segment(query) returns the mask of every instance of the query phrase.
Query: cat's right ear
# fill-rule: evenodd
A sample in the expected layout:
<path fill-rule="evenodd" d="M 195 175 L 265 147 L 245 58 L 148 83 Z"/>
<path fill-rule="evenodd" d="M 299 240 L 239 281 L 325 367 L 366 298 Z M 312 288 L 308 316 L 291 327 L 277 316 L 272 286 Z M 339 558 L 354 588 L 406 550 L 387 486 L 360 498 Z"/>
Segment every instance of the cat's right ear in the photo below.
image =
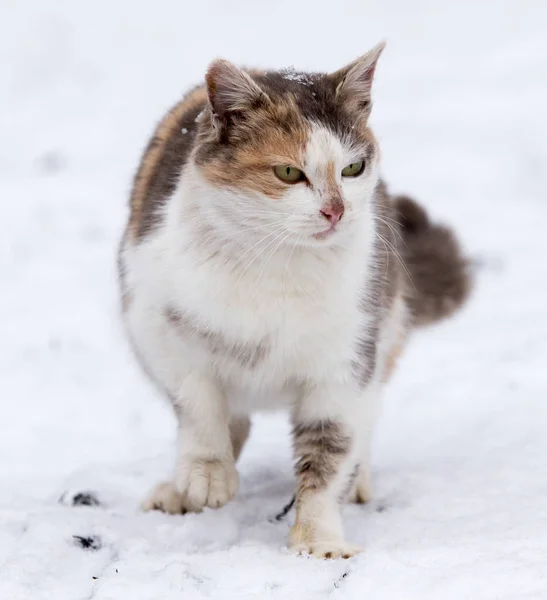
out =
<path fill-rule="evenodd" d="M 208 101 L 211 112 L 214 127 L 219 130 L 223 130 L 230 123 L 230 115 L 237 112 L 241 112 L 263 103 L 269 102 L 269 98 L 265 93 L 249 75 L 227 60 L 218 59 L 211 63 L 205 76 Z"/>

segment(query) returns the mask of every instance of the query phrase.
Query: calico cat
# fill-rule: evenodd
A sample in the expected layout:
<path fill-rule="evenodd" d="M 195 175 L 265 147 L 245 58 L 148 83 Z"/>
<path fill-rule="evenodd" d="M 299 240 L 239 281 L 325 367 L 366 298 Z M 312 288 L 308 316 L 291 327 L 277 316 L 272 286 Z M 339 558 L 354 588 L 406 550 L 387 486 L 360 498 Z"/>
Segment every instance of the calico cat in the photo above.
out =
<path fill-rule="evenodd" d="M 172 403 L 178 422 L 178 456 L 172 481 L 157 485 L 143 507 L 175 513 L 220 507 L 232 499 L 239 485 L 235 463 L 249 434 L 251 412 L 284 405 L 291 410 L 297 483 L 295 523 L 290 532 L 290 548 L 325 558 L 350 557 L 360 549 L 344 540 L 341 513 L 344 501 L 366 502 L 370 497 L 370 439 L 382 389 L 412 328 L 449 315 L 464 302 L 470 289 L 468 265 L 451 230 L 431 223 L 425 211 L 408 197 L 391 198 L 379 176 L 379 148 L 368 122 L 371 111 L 371 88 L 376 65 L 383 48 L 382 43 L 354 62 L 332 74 L 242 70 L 222 59 L 211 63 L 204 84 L 191 91 L 161 120 L 144 153 L 131 193 L 129 221 L 120 247 L 119 266 L 124 320 L 139 361 Z"/>

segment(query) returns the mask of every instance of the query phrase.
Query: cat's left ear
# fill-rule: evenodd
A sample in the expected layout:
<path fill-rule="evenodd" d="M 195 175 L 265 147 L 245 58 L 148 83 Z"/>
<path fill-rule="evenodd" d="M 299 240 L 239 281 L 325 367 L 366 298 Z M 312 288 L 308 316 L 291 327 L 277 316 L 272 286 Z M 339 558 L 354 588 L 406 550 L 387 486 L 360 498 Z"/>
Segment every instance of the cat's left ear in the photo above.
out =
<path fill-rule="evenodd" d="M 348 102 L 357 109 L 369 109 L 371 102 L 371 93 L 373 80 L 376 67 L 379 58 L 386 45 L 385 41 L 378 44 L 367 53 L 345 67 L 337 71 L 330 76 L 333 80 L 336 87 L 336 95 L 343 102 Z"/>
<path fill-rule="evenodd" d="M 269 98 L 253 79 L 246 73 L 227 60 L 218 59 L 211 63 L 205 76 L 209 106 L 211 110 L 214 125 L 218 130 L 226 127 L 230 120 L 230 115 L 237 112 L 241 112 L 264 103 L 269 102 Z"/>

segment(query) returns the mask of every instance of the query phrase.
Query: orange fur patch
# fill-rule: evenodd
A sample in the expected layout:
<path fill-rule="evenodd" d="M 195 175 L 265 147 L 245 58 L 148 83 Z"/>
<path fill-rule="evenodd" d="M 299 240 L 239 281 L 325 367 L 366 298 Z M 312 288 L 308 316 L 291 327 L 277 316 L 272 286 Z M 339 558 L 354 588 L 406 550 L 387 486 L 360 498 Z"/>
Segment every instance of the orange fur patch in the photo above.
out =
<path fill-rule="evenodd" d="M 292 98 L 289 96 L 282 101 L 268 107 L 250 111 L 246 118 L 246 126 L 250 130 L 254 129 L 256 133 L 248 139 L 235 144 L 228 163 L 221 156 L 212 158 L 201 166 L 203 175 L 214 185 L 263 194 L 273 199 L 281 199 L 289 186 L 276 177 L 273 168 L 277 165 L 288 165 L 303 169 L 304 155 L 310 131 L 309 123 L 304 118 L 297 118 L 298 110 Z M 286 122 L 290 119 L 292 125 L 290 132 L 284 131 L 279 127 L 279 123 Z"/>

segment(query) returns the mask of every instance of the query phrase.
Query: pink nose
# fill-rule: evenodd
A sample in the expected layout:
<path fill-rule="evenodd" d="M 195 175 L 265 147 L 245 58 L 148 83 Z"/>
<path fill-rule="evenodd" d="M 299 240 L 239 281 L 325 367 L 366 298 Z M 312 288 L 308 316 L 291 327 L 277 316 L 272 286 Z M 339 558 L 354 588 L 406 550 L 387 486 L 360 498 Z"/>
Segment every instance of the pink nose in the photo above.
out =
<path fill-rule="evenodd" d="M 340 204 L 341 205 L 329 206 L 325 206 L 319 211 L 332 225 L 336 225 L 341 219 L 344 213 L 344 207 Z"/>

